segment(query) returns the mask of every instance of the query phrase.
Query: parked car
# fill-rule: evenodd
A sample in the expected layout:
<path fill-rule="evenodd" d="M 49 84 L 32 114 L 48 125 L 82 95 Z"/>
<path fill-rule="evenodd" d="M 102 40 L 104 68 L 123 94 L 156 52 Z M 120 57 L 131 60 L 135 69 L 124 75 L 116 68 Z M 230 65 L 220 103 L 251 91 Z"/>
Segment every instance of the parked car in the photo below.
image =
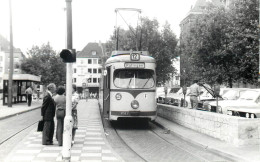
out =
<path fill-rule="evenodd" d="M 164 87 L 156 87 L 156 98 L 158 103 L 159 101 L 159 96 L 161 96 L 165 94 L 164 89 Z"/>
<path fill-rule="evenodd" d="M 165 96 L 164 87 L 156 87 L 158 88 L 157 97 L 157 102 L 160 103 L 165 103 Z M 176 87 L 172 88 L 169 88 L 167 89 L 168 93 L 167 91 L 167 98 L 168 96 L 169 95 L 170 95 L 177 92 L 180 88 L 181 87 Z"/>
<path fill-rule="evenodd" d="M 239 102 L 243 102 L 243 104 L 230 106 L 227 107 L 227 114 L 230 115 L 243 117 L 250 118 L 260 118 L 260 89 L 253 89 L 246 91 L 239 99 L 238 98 Z"/>
<path fill-rule="evenodd" d="M 198 105 L 198 109 L 201 109 L 207 111 L 209 110 L 203 105 L 209 105 L 207 104 L 211 101 L 216 101 L 217 99 L 218 96 L 218 101 L 219 100 L 223 100 L 222 96 L 230 89 L 232 88 L 220 88 L 220 90 L 219 97 L 218 95 L 217 97 L 213 89 L 208 90 L 210 91 L 205 91 L 204 94 L 200 95 L 202 96 L 199 101 Z"/>
<path fill-rule="evenodd" d="M 184 99 L 183 89 L 181 88 L 179 91 L 168 96 L 168 104 L 176 106 L 181 106 L 181 101 L 182 97 Z M 185 100 L 187 101 L 187 97 L 189 93 L 190 95 L 190 87 L 187 87 L 186 95 L 185 96 Z M 188 102 L 186 102 L 185 103 L 185 107 L 186 107 L 188 106 Z"/>
<path fill-rule="evenodd" d="M 216 101 L 210 102 L 209 104 L 209 108 L 212 109 L 216 109 L 216 112 L 220 113 L 227 114 L 227 108 L 231 106 L 242 106 L 255 105 L 256 100 L 257 98 L 260 94 L 260 89 L 237 89 L 237 93 L 232 93 L 236 95 L 233 99 L 226 99 L 225 95 L 226 96 L 227 94 L 231 94 L 231 92 L 233 92 L 229 90 L 226 94 L 223 95 L 223 99 L 225 99 L 227 100 L 222 100 L 218 102 L 218 106 L 215 104 L 217 104 Z M 238 95 L 240 96 L 238 98 L 237 94 Z"/>
<path fill-rule="evenodd" d="M 229 115 L 242 117 L 251 118 L 260 118 L 260 104 L 256 105 L 244 106 L 231 106 L 227 107 L 227 114 Z"/>
<path fill-rule="evenodd" d="M 190 98 L 190 89 L 188 86 L 187 91 L 185 97 L 185 98 L 184 100 L 184 95 L 181 90 L 181 93 L 170 96 L 168 97 L 171 97 L 169 104 L 176 106 L 191 107 Z M 202 96 L 207 91 L 204 86 L 208 87 L 210 88 L 210 86 L 206 84 L 203 85 L 203 86 L 199 86 L 202 88 L 200 88 L 201 92 L 199 96 L 198 95 L 199 101 L 202 97 L 202 99 L 210 97 L 208 95 Z"/>

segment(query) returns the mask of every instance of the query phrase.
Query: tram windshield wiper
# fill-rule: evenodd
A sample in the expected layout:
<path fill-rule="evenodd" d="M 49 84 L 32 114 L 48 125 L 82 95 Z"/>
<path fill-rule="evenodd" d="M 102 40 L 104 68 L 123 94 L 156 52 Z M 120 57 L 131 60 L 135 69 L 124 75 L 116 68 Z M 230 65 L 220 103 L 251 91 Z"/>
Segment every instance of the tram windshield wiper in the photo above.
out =
<path fill-rule="evenodd" d="M 149 77 L 145 83 L 142 88 L 144 88 L 148 82 L 151 78 L 150 79 Z"/>
<path fill-rule="evenodd" d="M 133 78 L 130 78 L 128 85 L 127 89 L 128 88 L 130 87 L 130 84 Z"/>

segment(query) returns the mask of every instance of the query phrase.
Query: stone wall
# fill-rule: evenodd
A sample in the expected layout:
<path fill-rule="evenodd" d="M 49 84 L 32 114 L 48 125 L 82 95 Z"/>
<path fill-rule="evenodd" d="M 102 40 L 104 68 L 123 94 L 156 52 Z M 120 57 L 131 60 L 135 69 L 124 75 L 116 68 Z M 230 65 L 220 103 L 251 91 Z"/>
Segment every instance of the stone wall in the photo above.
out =
<path fill-rule="evenodd" d="M 165 118 L 181 125 L 188 128 L 192 129 L 196 131 L 233 144 L 237 146 L 250 145 L 259 145 L 260 143 L 259 137 L 260 129 L 260 119 L 251 119 L 233 116 L 204 111 L 190 109 L 160 104 L 158 104 L 158 116 Z"/>

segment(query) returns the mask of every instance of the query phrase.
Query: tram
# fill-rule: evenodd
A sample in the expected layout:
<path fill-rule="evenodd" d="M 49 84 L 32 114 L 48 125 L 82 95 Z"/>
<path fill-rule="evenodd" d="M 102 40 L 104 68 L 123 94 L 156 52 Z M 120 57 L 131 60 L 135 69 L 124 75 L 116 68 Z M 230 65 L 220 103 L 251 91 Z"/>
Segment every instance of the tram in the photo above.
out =
<path fill-rule="evenodd" d="M 156 65 L 155 59 L 149 55 L 148 51 L 113 51 L 111 57 L 106 61 L 105 66 L 105 70 L 103 71 L 99 96 L 99 103 L 104 117 L 111 121 L 115 121 L 121 118 L 144 118 L 154 121 L 157 115 L 156 92 L 156 75 L 155 71 Z"/>

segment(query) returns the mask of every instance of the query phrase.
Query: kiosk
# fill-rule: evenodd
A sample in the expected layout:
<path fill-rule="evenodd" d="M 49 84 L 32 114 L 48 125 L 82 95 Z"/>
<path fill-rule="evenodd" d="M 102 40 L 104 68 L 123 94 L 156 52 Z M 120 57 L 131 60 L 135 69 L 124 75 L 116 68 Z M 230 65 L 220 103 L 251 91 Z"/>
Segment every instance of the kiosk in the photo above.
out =
<path fill-rule="evenodd" d="M 35 83 L 39 83 L 41 80 L 41 78 L 42 77 L 29 74 L 13 74 L 13 80 L 12 95 L 13 93 L 12 99 L 12 103 L 28 102 L 27 101 L 27 97 L 25 91 L 28 87 L 29 86 L 30 86 L 34 87 Z M 3 81 L 3 105 L 7 105 L 8 103 L 8 81 L 8 74 L 4 74 Z"/>

